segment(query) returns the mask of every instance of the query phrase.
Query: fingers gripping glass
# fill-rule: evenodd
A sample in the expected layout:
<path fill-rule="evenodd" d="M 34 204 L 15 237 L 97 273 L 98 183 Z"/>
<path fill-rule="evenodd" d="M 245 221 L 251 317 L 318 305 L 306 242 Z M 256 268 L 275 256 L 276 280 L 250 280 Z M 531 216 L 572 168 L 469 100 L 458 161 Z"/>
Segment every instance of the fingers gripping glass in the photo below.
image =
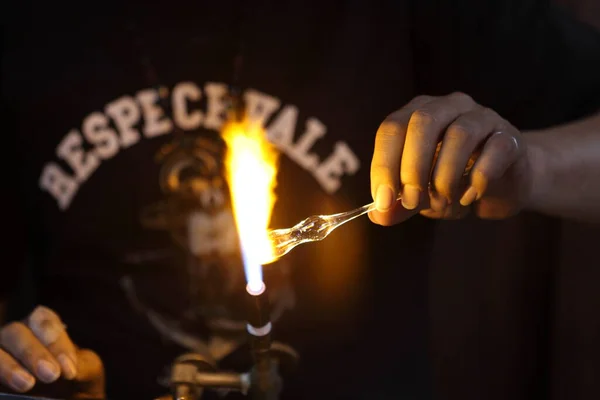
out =
<path fill-rule="evenodd" d="M 350 211 L 328 215 L 315 215 L 307 218 L 290 228 L 284 229 L 277 229 L 269 231 L 269 236 L 273 246 L 273 253 L 271 259 L 263 261 L 265 263 L 273 262 L 287 253 L 300 244 L 322 240 L 338 227 L 356 218 L 375 210 L 375 202 L 363 206 Z M 464 178 L 468 176 L 474 164 L 474 157 L 469 160 L 469 161 L 463 174 Z M 438 147 L 435 155 L 436 159 L 441 146 L 441 142 Z M 397 201 L 401 200 L 401 196 L 397 196 Z"/>

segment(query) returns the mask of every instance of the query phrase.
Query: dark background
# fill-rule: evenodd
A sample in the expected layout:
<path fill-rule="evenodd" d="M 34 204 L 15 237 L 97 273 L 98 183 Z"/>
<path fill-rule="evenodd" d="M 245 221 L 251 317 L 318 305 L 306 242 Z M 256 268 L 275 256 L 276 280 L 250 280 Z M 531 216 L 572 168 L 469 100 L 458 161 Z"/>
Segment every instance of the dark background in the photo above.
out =
<path fill-rule="evenodd" d="M 556 3 L 561 5 L 573 13 L 581 20 L 600 29 L 600 2 L 596 0 L 555 0 Z"/>

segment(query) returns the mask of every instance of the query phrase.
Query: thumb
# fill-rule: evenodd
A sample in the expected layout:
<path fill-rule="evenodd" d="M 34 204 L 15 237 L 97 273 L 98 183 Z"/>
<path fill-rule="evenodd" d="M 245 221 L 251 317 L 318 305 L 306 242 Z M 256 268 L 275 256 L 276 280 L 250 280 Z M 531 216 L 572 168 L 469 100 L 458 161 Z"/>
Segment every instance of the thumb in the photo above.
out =
<path fill-rule="evenodd" d="M 75 379 L 77 386 L 77 393 L 75 397 L 78 399 L 105 399 L 105 379 L 103 363 L 98 355 L 90 350 L 83 349 L 78 351 L 77 364 L 77 375 Z"/>

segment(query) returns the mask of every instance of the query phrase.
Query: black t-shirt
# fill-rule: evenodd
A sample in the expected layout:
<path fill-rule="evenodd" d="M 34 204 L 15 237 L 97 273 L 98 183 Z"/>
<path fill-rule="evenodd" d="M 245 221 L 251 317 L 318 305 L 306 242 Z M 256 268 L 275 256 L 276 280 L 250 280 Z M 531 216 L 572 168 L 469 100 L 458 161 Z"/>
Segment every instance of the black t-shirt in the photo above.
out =
<path fill-rule="evenodd" d="M 283 155 L 277 180 L 277 196 L 272 227 L 288 227 L 309 215 L 343 211 L 370 202 L 369 169 L 375 130 L 384 117 L 419 94 L 443 95 L 459 89 L 524 129 L 541 128 L 589 113 L 598 93 L 598 41 L 565 35 L 565 26 L 544 2 L 419 1 L 411 2 L 205 2 L 72 4 L 21 2 L 5 23 L 2 93 L 9 112 L 4 136 L 17 142 L 6 149 L 14 158 L 15 189 L 9 195 L 23 211 L 18 220 L 27 227 L 29 263 L 38 282 L 37 301 L 58 310 L 77 344 L 97 350 L 106 364 L 108 392 L 116 398 L 131 394 L 140 399 L 163 393 L 169 364 L 181 352 L 210 350 L 224 368 L 239 369 L 247 366 L 244 347 L 234 343 L 245 334 L 240 302 L 244 281 L 223 174 L 223 144 L 218 134 L 223 118 L 223 98 L 233 77 L 233 58 L 242 53 L 243 65 L 238 81 L 251 111 L 264 114 L 266 128 Z M 274 338 L 295 348 L 302 358 L 299 370 L 285 381 L 285 398 L 428 398 L 431 394 L 430 340 L 438 337 L 440 325 L 430 326 L 430 265 L 435 222 L 418 217 L 394 228 L 377 227 L 364 218 L 350 222 L 322 242 L 302 246 L 264 270 L 273 298 Z"/>

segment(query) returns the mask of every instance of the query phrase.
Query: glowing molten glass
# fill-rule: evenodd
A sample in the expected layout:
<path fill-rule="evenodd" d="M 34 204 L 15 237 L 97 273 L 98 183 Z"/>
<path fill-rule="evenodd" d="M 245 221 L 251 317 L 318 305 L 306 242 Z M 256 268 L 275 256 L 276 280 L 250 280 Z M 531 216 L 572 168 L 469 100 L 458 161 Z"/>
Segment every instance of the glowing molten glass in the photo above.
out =
<path fill-rule="evenodd" d="M 266 260 L 275 260 L 273 245 L 269 238 L 268 229 L 272 211 L 276 198 L 274 193 L 278 163 L 278 152 L 267 139 L 266 133 L 261 124 L 246 120 L 242 122 L 228 122 L 221 133 L 227 145 L 225 160 L 226 177 L 231 195 L 233 210 L 239 236 L 248 288 L 252 290 L 259 291 L 263 284 L 262 271 L 262 263 Z"/>

